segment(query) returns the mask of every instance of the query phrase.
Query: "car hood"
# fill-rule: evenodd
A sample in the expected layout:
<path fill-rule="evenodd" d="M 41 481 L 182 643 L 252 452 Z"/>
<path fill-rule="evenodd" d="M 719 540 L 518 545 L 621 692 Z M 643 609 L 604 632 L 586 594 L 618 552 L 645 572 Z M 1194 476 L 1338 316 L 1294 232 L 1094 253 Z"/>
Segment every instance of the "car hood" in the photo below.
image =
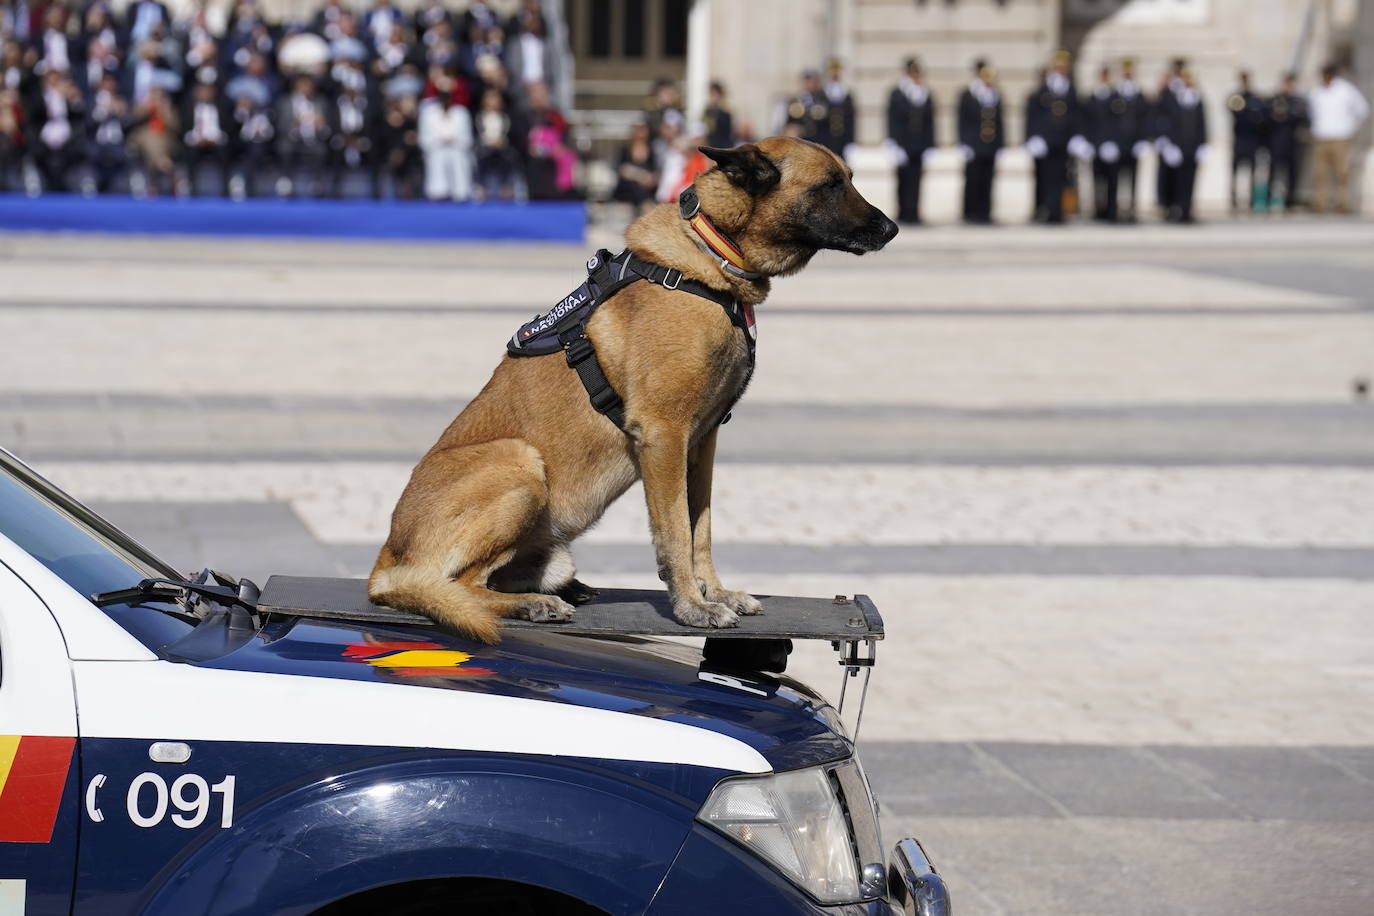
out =
<path fill-rule="evenodd" d="M 429 628 L 296 618 L 267 625 L 253 638 L 222 657 L 194 663 L 197 667 L 400 685 L 573 706 L 673 722 L 730 737 L 758 751 L 776 771 L 846 758 L 854 747 L 841 730 L 838 717 L 819 695 L 797 681 L 755 673 L 722 672 L 703 667 L 699 651 L 680 643 L 639 637 L 593 637 L 508 629 L 502 643 L 489 647 Z"/>

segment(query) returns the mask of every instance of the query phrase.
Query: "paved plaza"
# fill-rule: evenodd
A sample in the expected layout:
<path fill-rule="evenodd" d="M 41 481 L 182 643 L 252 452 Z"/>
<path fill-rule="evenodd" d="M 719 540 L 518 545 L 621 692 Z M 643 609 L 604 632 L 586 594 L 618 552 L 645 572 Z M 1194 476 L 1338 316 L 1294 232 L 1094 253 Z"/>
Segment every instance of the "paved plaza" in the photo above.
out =
<path fill-rule="evenodd" d="M 1350 914 L 1374 913 L 1374 402 L 1374 223 L 1300 220 L 1165 226 L 905 230 L 886 251 L 861 258 L 825 253 L 759 308 L 759 366 L 749 393 L 721 434 L 715 520 L 718 563 L 729 585 L 761 593 L 872 594 L 889 624 L 862 724 L 861 750 L 886 814 L 885 831 L 918 835 L 950 881 L 961 916 L 1044 914 Z M 410 466 L 489 376 L 514 328 L 578 285 L 589 248 L 619 246 L 613 231 L 595 229 L 588 246 L 457 246 L 0 236 L 0 442 L 187 570 L 208 565 L 262 582 L 271 573 L 366 575 Z M 577 549 L 582 578 L 595 585 L 657 585 L 640 490 L 633 488 Z M 799 646 L 790 672 L 837 696 L 840 674 L 828 646 Z"/>

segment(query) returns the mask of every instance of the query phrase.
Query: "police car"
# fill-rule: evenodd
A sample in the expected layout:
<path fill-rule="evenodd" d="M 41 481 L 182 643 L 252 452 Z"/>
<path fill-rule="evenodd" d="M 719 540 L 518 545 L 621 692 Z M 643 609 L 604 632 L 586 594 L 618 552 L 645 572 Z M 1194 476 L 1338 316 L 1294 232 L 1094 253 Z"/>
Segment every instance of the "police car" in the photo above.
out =
<path fill-rule="evenodd" d="M 820 696 L 793 680 L 746 668 L 747 651 L 711 653 L 659 639 L 609 632 L 598 636 L 513 626 L 499 646 L 472 644 L 418 621 L 345 608 L 314 614 L 277 608 L 252 583 L 211 572 L 185 577 L 0 449 L 0 914 L 478 914 L 947 914 L 945 887 L 914 839 L 885 845 L 871 792 L 839 715 Z M 872 644 L 876 611 L 839 607 L 839 626 L 859 626 L 864 638 L 834 639 L 851 671 L 865 664 L 854 647 Z"/>

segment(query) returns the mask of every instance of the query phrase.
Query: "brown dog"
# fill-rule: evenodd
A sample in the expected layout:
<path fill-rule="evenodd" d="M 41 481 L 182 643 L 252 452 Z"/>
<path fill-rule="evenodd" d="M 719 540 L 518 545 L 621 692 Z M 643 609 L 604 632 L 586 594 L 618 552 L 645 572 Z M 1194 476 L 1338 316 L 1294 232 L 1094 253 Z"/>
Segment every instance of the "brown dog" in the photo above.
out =
<path fill-rule="evenodd" d="M 596 593 L 575 579 L 569 546 L 637 479 L 643 480 L 660 578 L 666 583 L 676 620 L 694 627 L 727 627 L 762 608 L 751 595 L 722 587 L 711 557 L 710 496 L 718 424 L 748 382 L 750 360 L 744 336 L 720 305 L 700 296 L 640 281 L 614 295 L 596 311 L 585 329 L 607 379 L 625 403 L 625 432 L 591 406 L 585 388 L 563 358 L 504 358 L 489 381 L 417 465 L 393 513 L 390 534 L 368 582 L 372 602 L 418 612 L 479 640 L 495 642 L 501 617 L 562 621 Z M 770 277 L 796 273 L 821 248 L 862 254 L 885 246 L 898 227 L 856 192 L 844 161 L 815 143 L 775 137 L 731 150 L 702 150 L 718 164 L 694 181 L 702 211 L 736 247 L 749 270 L 732 269 L 710 251 L 676 206 L 662 205 L 632 223 L 625 236 L 633 254 L 730 294 L 749 306 L 765 300 Z"/>

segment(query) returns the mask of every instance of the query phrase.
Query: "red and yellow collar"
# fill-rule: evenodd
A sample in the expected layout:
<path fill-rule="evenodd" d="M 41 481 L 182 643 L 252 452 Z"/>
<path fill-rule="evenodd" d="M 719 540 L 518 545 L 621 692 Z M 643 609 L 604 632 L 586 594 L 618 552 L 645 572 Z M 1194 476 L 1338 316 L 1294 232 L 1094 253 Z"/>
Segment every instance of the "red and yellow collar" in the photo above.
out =
<path fill-rule="evenodd" d="M 688 187 L 679 196 L 679 212 L 699 237 L 699 245 L 718 260 L 722 269 L 729 275 L 742 279 L 755 281 L 764 275 L 752 270 L 739 247 L 702 212 L 699 199 L 693 187 Z"/>

